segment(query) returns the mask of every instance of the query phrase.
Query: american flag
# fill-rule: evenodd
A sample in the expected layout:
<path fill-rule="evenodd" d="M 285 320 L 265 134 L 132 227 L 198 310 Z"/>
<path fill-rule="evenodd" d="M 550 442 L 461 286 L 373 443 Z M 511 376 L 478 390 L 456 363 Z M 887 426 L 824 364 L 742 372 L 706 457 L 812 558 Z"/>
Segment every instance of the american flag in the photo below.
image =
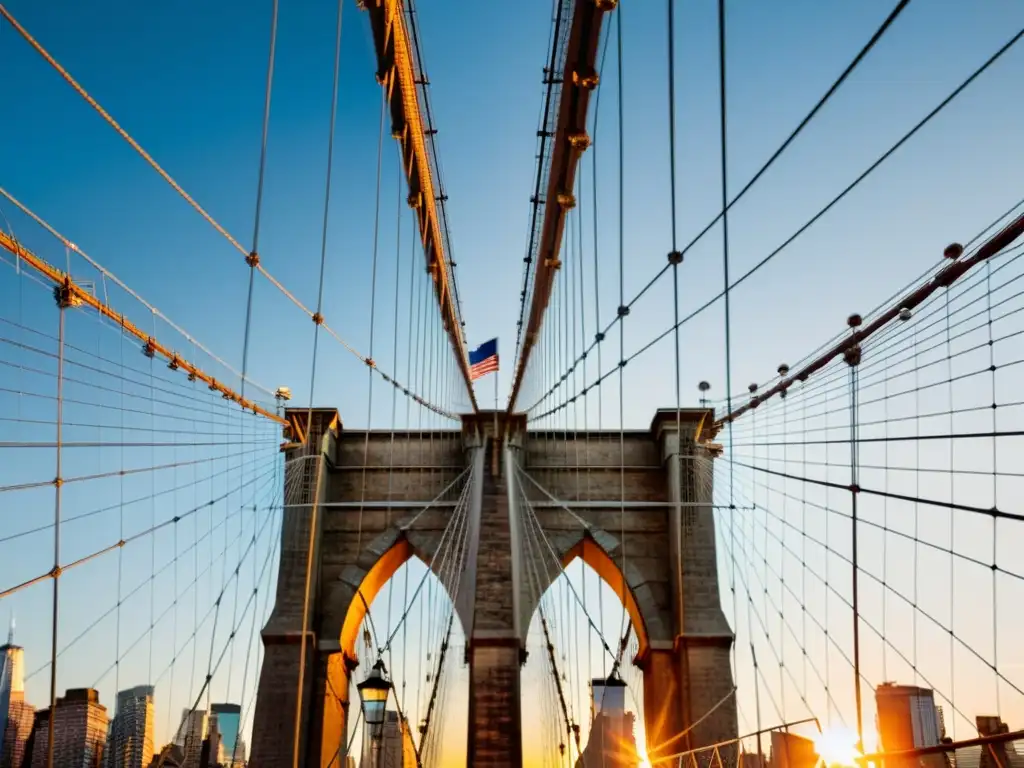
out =
<path fill-rule="evenodd" d="M 470 376 L 471 380 L 475 380 L 489 373 L 498 371 L 499 367 L 499 361 L 497 347 L 497 338 L 482 343 L 477 349 L 471 351 L 469 355 L 470 369 Z"/>

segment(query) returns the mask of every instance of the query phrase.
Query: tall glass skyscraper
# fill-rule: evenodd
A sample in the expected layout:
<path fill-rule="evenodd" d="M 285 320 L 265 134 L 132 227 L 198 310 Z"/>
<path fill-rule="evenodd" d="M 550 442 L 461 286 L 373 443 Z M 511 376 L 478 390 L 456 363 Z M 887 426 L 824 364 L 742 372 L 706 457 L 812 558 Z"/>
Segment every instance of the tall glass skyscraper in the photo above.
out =
<path fill-rule="evenodd" d="M 931 689 L 884 682 L 877 687 L 875 693 L 877 716 L 877 726 L 882 748 L 886 752 L 901 751 L 938 745 L 941 737 L 939 714 L 934 702 L 934 695 Z M 929 768 L 946 768 L 945 755 L 939 754 L 918 758 L 888 758 L 884 760 L 884 768 L 919 768 L 923 765 Z"/>
<path fill-rule="evenodd" d="M 217 729 L 220 735 L 220 751 L 219 760 L 223 765 L 228 766 L 232 764 L 241 765 L 245 763 L 245 747 L 240 738 L 240 706 L 236 704 L 224 703 L 213 703 L 211 707 L 211 716 L 215 720 Z"/>
<path fill-rule="evenodd" d="M 0 647 L 0 766 L 9 765 L 18 765 L 22 758 L 27 733 L 31 728 L 31 724 L 24 721 L 32 719 L 32 710 L 24 701 L 24 649 L 14 643 L 14 621 L 12 617 L 7 643 Z"/>
<path fill-rule="evenodd" d="M 6 731 L 10 701 L 11 686 L 10 681 L 10 672 L 11 664 L 5 652 L 0 658 L 0 762 L 2 762 L 4 754 L 4 740 L 6 735 Z"/>
<path fill-rule="evenodd" d="M 154 687 L 146 685 L 118 692 L 115 716 L 111 724 L 106 753 L 106 768 L 147 768 L 153 756 L 154 706 Z"/>

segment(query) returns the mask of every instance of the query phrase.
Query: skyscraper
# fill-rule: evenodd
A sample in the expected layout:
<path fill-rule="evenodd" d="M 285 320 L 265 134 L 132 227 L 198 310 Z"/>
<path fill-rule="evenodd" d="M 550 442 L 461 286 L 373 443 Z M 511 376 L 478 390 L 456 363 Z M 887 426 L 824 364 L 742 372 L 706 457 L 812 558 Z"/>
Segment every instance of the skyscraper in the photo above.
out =
<path fill-rule="evenodd" d="M 208 734 L 209 719 L 205 710 L 194 710 L 184 709 L 179 730 L 174 742 L 181 748 L 184 757 L 183 768 L 199 768 L 201 761 L 203 743 Z"/>
<path fill-rule="evenodd" d="M 154 687 L 148 685 L 135 687 L 118 693 L 115 714 L 111 727 L 107 747 L 107 755 L 105 763 L 108 768 L 146 768 L 152 759 L 153 751 Z"/>
<path fill-rule="evenodd" d="M 69 689 L 63 697 L 58 699 L 53 713 L 54 737 L 53 768 L 100 768 L 107 734 L 108 720 L 106 708 L 99 703 L 98 693 L 93 689 Z M 33 729 L 34 745 L 31 758 L 31 768 L 43 768 L 47 765 L 48 729 L 44 723 L 42 729 Z"/>
<path fill-rule="evenodd" d="M 24 759 L 22 764 L 24 768 L 31 768 L 39 764 L 45 765 L 46 759 L 45 750 L 41 759 L 36 757 L 48 729 L 50 709 L 45 708 L 34 713 L 31 732 L 25 747 Z"/>
<path fill-rule="evenodd" d="M 640 759 L 634 733 L 635 715 L 625 709 L 626 684 L 615 675 L 607 678 L 594 678 L 591 683 L 592 722 L 586 746 L 576 763 L 576 768 L 632 768 L 640 763 Z"/>
<path fill-rule="evenodd" d="M 12 692 L 7 712 L 7 723 L 3 739 L 2 754 L 0 758 L 0 768 L 21 768 L 26 753 L 27 743 L 32 731 L 35 709 L 32 705 L 25 701 L 23 692 Z"/>
<path fill-rule="evenodd" d="M 20 692 L 23 699 L 23 648 L 14 644 L 14 620 L 12 616 L 7 645 L 0 647 L 0 763 L 3 762 L 6 751 L 7 738 L 6 733 L 11 701 L 15 692 Z"/>
<path fill-rule="evenodd" d="M 941 737 L 940 722 L 932 690 L 915 686 L 905 686 L 887 682 L 876 687 L 877 728 L 883 751 L 892 752 L 938 745 Z M 931 755 L 926 758 L 896 759 L 885 759 L 885 768 L 912 768 L 922 764 L 942 768 L 947 764 L 944 755 Z"/>
<path fill-rule="evenodd" d="M 10 671 L 11 665 L 5 652 L 0 658 L 0 761 L 3 761 L 6 738 L 5 738 L 11 690 Z"/>
<path fill-rule="evenodd" d="M 415 754 L 408 725 L 401 720 L 397 711 L 386 711 L 379 744 L 374 744 L 367 727 L 364 732 L 363 749 L 361 765 L 367 768 L 403 768 L 407 765 L 415 765 Z"/>
<path fill-rule="evenodd" d="M 0 768 L 20 768 L 24 755 L 26 743 L 31 733 L 34 716 L 34 708 L 25 701 L 23 672 L 24 658 L 24 649 L 14 643 L 14 634 L 15 624 L 12 616 L 7 644 L 0 647 Z"/>
<path fill-rule="evenodd" d="M 227 703 L 213 703 L 211 707 L 211 729 L 215 723 L 220 735 L 220 751 L 216 761 L 225 766 L 240 766 L 245 764 L 245 746 L 240 737 L 240 721 L 241 709 L 239 705 Z"/>

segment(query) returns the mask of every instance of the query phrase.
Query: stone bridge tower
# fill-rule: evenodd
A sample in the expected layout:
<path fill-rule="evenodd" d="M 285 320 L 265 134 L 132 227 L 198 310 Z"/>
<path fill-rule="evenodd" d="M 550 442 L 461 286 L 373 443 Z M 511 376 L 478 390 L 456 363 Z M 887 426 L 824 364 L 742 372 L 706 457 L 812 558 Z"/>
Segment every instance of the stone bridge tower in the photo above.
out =
<path fill-rule="evenodd" d="M 377 591 L 410 556 L 430 562 L 455 503 L 445 500 L 420 513 L 426 503 L 466 471 L 471 479 L 469 564 L 455 608 L 466 632 L 469 675 L 468 765 L 521 767 L 520 674 L 526 634 L 537 602 L 536 590 L 527 589 L 522 575 L 530 568 L 519 510 L 527 502 L 563 566 L 580 556 L 625 600 L 641 647 L 635 662 L 643 671 L 645 724 L 651 758 L 733 738 L 737 733 L 730 655 L 733 636 L 720 607 L 712 503 L 711 465 L 715 451 L 709 409 L 659 411 L 647 431 L 608 432 L 538 434 L 526 430 L 525 417 L 488 413 L 464 417 L 461 431 L 345 431 L 334 409 L 289 410 L 292 443 L 286 444 L 286 498 L 275 609 L 262 633 L 265 650 L 253 729 L 251 762 L 255 768 L 291 768 L 297 731 L 300 765 L 316 768 L 343 767 L 349 683 L 359 664 L 355 651 L 360 624 Z M 297 721 L 298 678 L 304 642 L 305 672 Z M 496 422 L 504 446 L 491 440 Z M 313 500 L 318 499 L 315 527 L 311 531 Z M 311 568 L 309 595 L 305 594 L 307 567 Z M 304 608 L 310 631 L 302 637 Z"/>

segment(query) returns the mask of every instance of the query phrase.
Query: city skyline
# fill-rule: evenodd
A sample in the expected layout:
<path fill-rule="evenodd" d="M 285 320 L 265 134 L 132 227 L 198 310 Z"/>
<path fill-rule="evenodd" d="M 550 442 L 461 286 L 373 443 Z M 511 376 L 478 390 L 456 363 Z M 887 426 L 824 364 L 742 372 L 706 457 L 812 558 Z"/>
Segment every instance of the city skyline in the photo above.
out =
<path fill-rule="evenodd" d="M 113 715 L 109 717 L 96 691 L 92 689 L 68 689 L 58 700 L 58 708 L 74 705 L 84 707 L 90 712 L 88 730 L 83 732 L 81 745 L 63 738 L 56 747 L 65 757 L 80 749 L 85 749 L 87 754 L 102 755 L 101 759 L 90 758 L 97 768 L 150 768 L 150 762 L 163 750 L 154 747 L 154 685 L 137 685 L 118 692 Z M 23 677 L 25 648 L 14 644 L 14 621 L 12 617 L 7 643 L 0 648 L 0 766 L 7 768 L 37 768 L 39 747 L 45 751 L 47 740 L 38 741 L 39 731 L 31 725 L 38 714 L 48 712 L 49 706 L 35 706 L 25 696 Z M 199 754 L 202 750 L 202 742 L 213 730 L 220 734 L 219 750 L 214 759 L 227 768 L 243 768 L 247 763 L 246 745 L 240 730 L 241 705 L 215 702 L 211 707 L 212 717 L 203 710 L 185 710 L 175 737 L 165 743 L 187 746 L 196 733 L 183 733 L 194 729 L 199 735 L 194 749 L 186 749 L 186 759 L 192 760 L 191 768 L 199 768 Z M 21 765 L 27 742 L 33 735 L 36 739 L 30 764 Z"/>

